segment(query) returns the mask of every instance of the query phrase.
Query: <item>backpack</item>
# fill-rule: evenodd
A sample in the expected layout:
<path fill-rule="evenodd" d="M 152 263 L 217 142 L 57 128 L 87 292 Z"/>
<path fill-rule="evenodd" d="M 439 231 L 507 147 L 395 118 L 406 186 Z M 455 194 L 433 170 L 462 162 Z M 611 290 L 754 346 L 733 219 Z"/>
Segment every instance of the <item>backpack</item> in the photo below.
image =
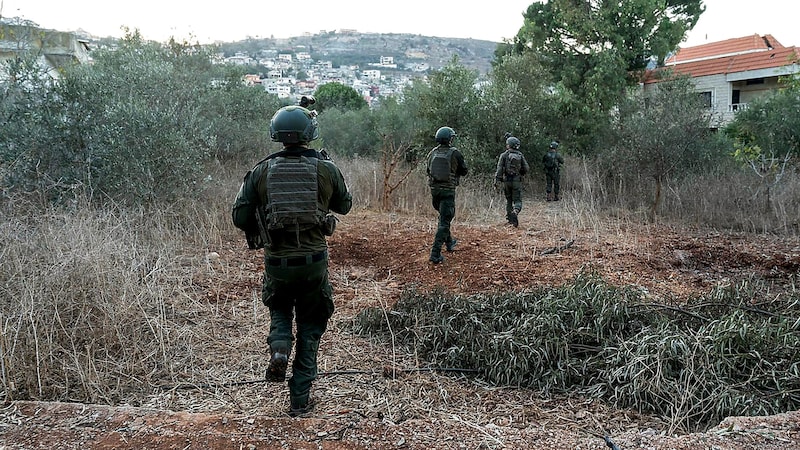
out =
<path fill-rule="evenodd" d="M 514 176 L 521 175 L 521 171 L 523 166 L 523 156 L 520 152 L 516 151 L 509 151 L 506 156 L 505 163 L 505 174 L 510 176 Z"/>
<path fill-rule="evenodd" d="M 431 159 L 429 171 L 432 179 L 437 182 L 448 182 L 452 180 L 452 175 L 451 162 L 453 151 L 452 147 L 438 147 L 433 150 L 433 154 Z"/>
<path fill-rule="evenodd" d="M 550 170 L 554 170 L 558 168 L 557 153 L 548 151 L 545 156 L 544 161 L 544 165 L 545 169 Z"/>
<path fill-rule="evenodd" d="M 267 231 L 279 230 L 299 232 L 319 226 L 324 222 L 325 214 L 318 203 L 317 167 L 318 158 L 298 157 L 271 159 L 268 164 L 266 181 L 267 185 L 267 200 L 265 205 L 266 221 L 264 225 Z"/>

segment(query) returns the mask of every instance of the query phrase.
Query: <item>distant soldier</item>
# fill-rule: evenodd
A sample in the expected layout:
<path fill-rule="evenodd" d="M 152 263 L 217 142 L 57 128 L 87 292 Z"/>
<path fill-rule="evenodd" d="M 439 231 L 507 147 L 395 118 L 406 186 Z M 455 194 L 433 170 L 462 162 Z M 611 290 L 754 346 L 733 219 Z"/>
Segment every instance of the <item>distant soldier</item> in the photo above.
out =
<path fill-rule="evenodd" d="M 522 187 L 522 177 L 529 172 L 530 167 L 525 157 L 520 150 L 521 143 L 518 138 L 509 135 L 506 140 L 506 149 L 500 156 L 498 160 L 495 176 L 495 185 L 503 184 L 503 192 L 506 199 L 506 216 L 507 222 L 515 227 L 519 226 L 518 215 L 522 208 L 522 201 L 521 197 Z"/>
<path fill-rule="evenodd" d="M 551 141 L 548 152 L 544 155 L 542 160 L 546 178 L 546 187 L 547 201 L 556 201 L 560 200 L 560 168 L 564 163 L 564 158 L 558 153 L 559 141 Z"/>
<path fill-rule="evenodd" d="M 430 151 L 428 156 L 427 171 L 429 185 L 431 190 L 433 208 L 439 213 L 439 220 L 429 260 L 435 264 L 441 263 L 445 259 L 441 252 L 442 245 L 445 245 L 447 251 L 452 252 L 457 243 L 457 239 L 453 238 L 450 231 L 451 222 L 455 215 L 455 202 L 456 188 L 459 184 L 460 177 L 467 175 L 468 171 L 464 158 L 460 151 L 451 145 L 456 135 L 455 131 L 449 127 L 441 127 L 436 131 L 435 138 L 438 145 Z"/>

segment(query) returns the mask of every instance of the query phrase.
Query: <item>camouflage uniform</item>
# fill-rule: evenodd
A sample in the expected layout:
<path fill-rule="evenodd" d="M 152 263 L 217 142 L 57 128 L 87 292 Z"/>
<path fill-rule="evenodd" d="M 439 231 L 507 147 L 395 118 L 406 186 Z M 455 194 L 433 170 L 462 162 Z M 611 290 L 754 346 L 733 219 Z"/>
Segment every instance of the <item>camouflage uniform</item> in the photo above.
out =
<path fill-rule="evenodd" d="M 292 375 L 288 382 L 292 407 L 307 405 L 311 386 L 317 375 L 317 356 L 320 340 L 334 311 L 333 294 L 328 275 L 327 237 L 320 226 L 311 229 L 300 231 L 268 231 L 270 242 L 264 245 L 264 274 L 262 290 L 262 301 L 269 309 L 271 322 L 268 340 L 270 351 L 290 355 L 293 341 L 292 324 L 295 319 L 297 328 L 294 362 L 292 366 Z M 300 154 L 318 158 L 317 169 L 318 201 L 322 209 L 340 214 L 348 214 L 352 205 L 352 199 L 340 170 L 328 159 L 301 144 L 285 146 L 285 158 L 300 158 Z M 247 173 L 235 200 L 232 212 L 233 223 L 248 235 L 248 240 L 261 241 L 256 211 L 268 198 L 267 174 L 268 160 L 263 160 Z M 259 241 L 254 247 L 265 244 Z M 280 158 L 276 158 L 276 164 L 280 163 Z"/>
<path fill-rule="evenodd" d="M 518 226 L 518 215 L 522 208 L 522 177 L 529 172 L 530 168 L 529 164 L 520 150 L 506 147 L 508 148 L 501 155 L 498 160 L 495 176 L 496 183 L 503 183 L 503 192 L 506 199 L 506 220 L 514 226 Z M 518 175 L 507 173 L 507 160 L 511 152 L 519 154 L 523 160 Z"/>
<path fill-rule="evenodd" d="M 455 202 L 456 188 L 459 184 L 460 177 L 467 175 L 468 171 L 463 155 L 457 148 L 441 144 L 429 152 L 428 158 L 427 171 L 432 198 L 432 206 L 439 214 L 437 229 L 431 251 L 430 261 L 439 262 L 443 260 L 441 253 L 442 244 L 451 252 L 456 240 L 452 236 L 450 231 L 451 223 L 455 215 Z M 441 148 L 452 148 L 451 163 L 451 176 L 449 181 L 436 181 L 431 175 L 431 164 L 434 152 Z"/>
<path fill-rule="evenodd" d="M 557 148 L 558 144 L 551 144 L 551 146 L 547 153 L 543 156 L 542 161 L 546 177 L 546 186 L 547 202 L 552 200 L 556 201 L 560 200 L 560 168 L 564 161 L 563 157 L 557 152 Z"/>

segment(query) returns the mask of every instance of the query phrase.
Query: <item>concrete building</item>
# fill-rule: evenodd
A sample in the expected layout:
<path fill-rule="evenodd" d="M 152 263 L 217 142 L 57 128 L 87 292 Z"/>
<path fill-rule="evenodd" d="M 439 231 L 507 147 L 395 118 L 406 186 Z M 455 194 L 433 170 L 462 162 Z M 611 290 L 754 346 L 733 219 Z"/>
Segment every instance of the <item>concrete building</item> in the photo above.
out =
<path fill-rule="evenodd" d="M 754 35 L 720 41 L 681 49 L 667 60 L 664 66 L 648 73 L 644 84 L 645 90 L 653 88 L 666 77 L 675 74 L 688 75 L 715 118 L 717 126 L 722 126 L 732 121 L 736 112 L 747 108 L 749 102 L 782 87 L 782 77 L 800 74 L 800 49 L 794 46 L 786 47 L 771 35 L 767 34 L 762 36 Z"/>

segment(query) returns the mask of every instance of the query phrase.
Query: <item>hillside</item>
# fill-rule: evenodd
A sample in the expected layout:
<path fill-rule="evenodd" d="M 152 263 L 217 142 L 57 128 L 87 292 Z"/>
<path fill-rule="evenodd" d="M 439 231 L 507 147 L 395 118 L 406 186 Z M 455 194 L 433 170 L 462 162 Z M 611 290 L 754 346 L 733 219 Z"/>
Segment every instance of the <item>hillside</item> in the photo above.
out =
<path fill-rule="evenodd" d="M 489 71 L 498 43 L 473 39 L 453 38 L 446 38 L 408 34 L 350 33 L 335 33 L 331 32 L 285 39 L 256 39 L 227 43 L 220 43 L 220 49 L 230 56 L 239 50 L 254 55 L 265 50 L 272 51 L 296 51 L 303 50 L 309 52 L 314 60 L 331 60 L 335 66 L 356 64 L 365 67 L 369 63 L 379 61 L 381 57 L 393 57 L 395 62 L 399 67 L 416 63 L 427 63 L 433 68 L 440 68 L 447 64 L 454 55 L 458 57 L 460 64 L 485 74 Z"/>
<path fill-rule="evenodd" d="M 209 262 L 193 275 L 194 299 L 176 299 L 170 313 L 185 323 L 185 332 L 198 337 L 196 371 L 192 384 L 184 386 L 143 386 L 145 401 L 112 406 L 69 403 L 11 402 L 0 411 L 0 449 L 71 448 L 358 449 L 390 448 L 415 449 L 514 449 L 518 448 L 603 449 L 608 434 L 620 449 L 684 449 L 771 450 L 800 448 L 800 422 L 797 411 L 765 417 L 731 417 L 705 433 L 673 434 L 669 419 L 629 410 L 619 410 L 594 399 L 550 395 L 530 389 L 491 385 L 471 375 L 415 371 L 426 364 L 406 348 L 352 334 L 350 326 L 356 314 L 368 307 L 390 308 L 407 286 L 428 290 L 440 287 L 461 294 L 562 285 L 589 267 L 616 285 L 633 285 L 649 292 L 653 299 L 667 298 L 684 299 L 719 285 L 756 276 L 773 281 L 776 292 L 791 285 L 800 264 L 799 239 L 609 221 L 587 226 L 563 226 L 568 203 L 527 202 L 519 228 L 508 228 L 499 214 L 496 220 L 454 221 L 453 232 L 461 241 L 443 264 L 432 266 L 427 259 L 436 219 L 354 211 L 344 217 L 330 243 L 331 275 L 337 308 L 320 350 L 320 377 L 312 390 L 318 406 L 308 418 L 288 418 L 286 384 L 265 383 L 267 316 L 258 299 L 263 260 L 260 252 L 247 251 L 240 235 L 234 233 L 207 249 L 197 249 L 196 258 Z M 386 376 L 386 366 L 409 370 L 398 377 Z M 203 375 L 216 383 L 202 385 Z"/>

